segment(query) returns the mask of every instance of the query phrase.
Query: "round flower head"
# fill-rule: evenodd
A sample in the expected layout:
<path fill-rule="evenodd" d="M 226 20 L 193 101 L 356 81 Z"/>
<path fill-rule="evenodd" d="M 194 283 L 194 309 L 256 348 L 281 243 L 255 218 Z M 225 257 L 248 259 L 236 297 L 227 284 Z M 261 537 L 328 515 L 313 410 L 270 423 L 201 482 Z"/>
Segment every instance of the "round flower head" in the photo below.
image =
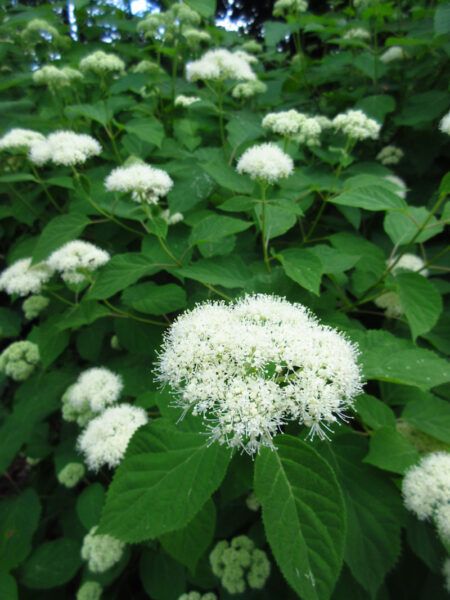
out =
<path fill-rule="evenodd" d="M 51 162 L 57 165 L 72 166 L 86 162 L 89 158 L 99 155 L 102 150 L 101 146 L 95 139 L 88 135 L 84 134 L 79 134 L 69 131 L 58 131 L 51 134 L 43 141 L 33 144 L 30 149 L 29 157 L 32 162 L 40 166 L 46 163 Z"/>
<path fill-rule="evenodd" d="M 88 467 L 94 471 L 98 471 L 104 464 L 113 469 L 121 462 L 130 441 L 136 430 L 148 422 L 148 418 L 144 409 L 126 404 L 108 408 L 98 416 L 89 422 L 85 429 L 78 438 L 78 448 L 83 454 Z"/>
<path fill-rule="evenodd" d="M 402 488 L 404 502 L 407 509 L 414 513 L 421 520 L 428 519 L 436 515 L 436 513 L 441 507 L 450 503 L 450 453 L 446 452 L 435 452 L 425 456 L 419 463 L 408 470 L 404 478 Z"/>
<path fill-rule="evenodd" d="M 96 534 L 97 527 L 93 527 L 90 531 L 84 538 L 81 550 L 81 558 L 87 562 L 88 569 L 93 573 L 103 573 L 111 568 L 121 560 L 125 548 L 125 544 L 119 540 L 109 535 Z"/>
<path fill-rule="evenodd" d="M 0 372 L 2 372 L 16 381 L 24 381 L 32 374 L 40 360 L 39 347 L 35 344 L 28 341 L 18 341 L 11 344 L 0 354 Z"/>
<path fill-rule="evenodd" d="M 344 34 L 343 39 L 348 40 L 366 40 L 370 39 L 370 34 L 366 29 L 360 28 L 354 28 L 349 30 Z"/>
<path fill-rule="evenodd" d="M 46 85 L 52 88 L 57 88 L 70 86 L 75 81 L 83 80 L 83 76 L 81 72 L 75 69 L 68 67 L 58 68 L 53 65 L 47 65 L 38 70 L 33 73 L 33 81 L 39 85 Z"/>
<path fill-rule="evenodd" d="M 79 66 L 82 71 L 91 71 L 99 75 L 107 73 L 124 72 L 125 68 L 125 62 L 114 54 L 104 52 L 100 50 L 90 54 L 81 60 Z"/>
<path fill-rule="evenodd" d="M 327 125 L 325 117 L 311 117 L 303 113 L 300 113 L 294 109 L 273 113 L 268 113 L 264 118 L 262 122 L 262 126 L 280 135 L 292 138 L 300 143 L 310 146 L 314 146 L 319 145 L 319 138 L 322 131 Z"/>
<path fill-rule="evenodd" d="M 395 61 L 402 60 L 406 58 L 406 54 L 402 47 L 396 46 L 392 46 L 385 51 L 380 57 L 380 61 L 386 64 Z"/>
<path fill-rule="evenodd" d="M 187 107 L 194 103 L 195 103 L 201 100 L 201 98 L 197 96 L 178 95 L 175 99 L 175 103 L 174 101 L 175 106 Z"/>
<path fill-rule="evenodd" d="M 110 256 L 107 252 L 88 242 L 80 240 L 75 240 L 67 243 L 51 254 L 47 261 L 51 269 L 60 273 L 63 280 L 69 283 L 77 284 L 85 282 L 87 274 L 93 272 L 105 264 L 110 260 Z"/>
<path fill-rule="evenodd" d="M 43 296 L 39 295 L 32 295 L 23 302 L 22 307 L 26 319 L 31 320 L 35 319 L 49 304 L 49 299 Z"/>
<path fill-rule="evenodd" d="M 220 302 L 202 304 L 180 316 L 166 333 L 158 365 L 160 382 L 169 384 L 176 395 L 179 406 L 203 417 L 212 439 L 232 447 L 239 446 L 252 454 L 262 445 L 273 447 L 272 438 L 286 422 L 295 421 L 311 427 L 311 434 L 324 435 L 323 429 L 336 422 L 361 389 L 360 371 L 356 361 L 357 352 L 351 343 L 335 330 L 322 326 L 304 307 L 274 296 L 257 295 L 245 297 L 228 305 Z"/>
<path fill-rule="evenodd" d="M 450 110 L 441 120 L 439 124 L 439 129 L 444 133 L 448 135 L 450 135 Z"/>
<path fill-rule="evenodd" d="M 247 98 L 255 96 L 255 95 L 265 93 L 267 90 L 267 85 L 261 81 L 257 79 L 251 81 L 239 83 L 235 86 L 232 91 L 232 96 L 238 99 L 243 98 Z"/>
<path fill-rule="evenodd" d="M 59 34 L 58 30 L 54 27 L 46 20 L 36 18 L 38 19 L 33 19 L 27 23 L 27 25 L 23 31 L 21 32 L 21 36 L 25 39 L 31 39 L 36 38 L 36 36 L 40 39 L 48 41 L 59 38 Z"/>
<path fill-rule="evenodd" d="M 450 557 L 446 559 L 444 563 L 442 572 L 444 577 L 445 583 L 445 587 L 446 591 L 450 593 Z"/>
<path fill-rule="evenodd" d="M 388 166 L 389 165 L 394 165 L 398 164 L 401 160 L 403 158 L 404 154 L 402 150 L 396 146 L 392 145 L 388 145 L 381 149 L 376 158 L 378 160 L 384 165 Z"/>
<path fill-rule="evenodd" d="M 17 295 L 22 297 L 32 293 L 33 294 L 39 293 L 44 285 L 49 281 L 52 275 L 52 270 L 47 264 L 41 263 L 32 266 L 32 258 L 26 258 L 18 260 L 0 274 L 0 290 L 5 292 L 9 295 Z"/>
<path fill-rule="evenodd" d="M 207 43 L 207 42 L 211 41 L 211 37 L 209 33 L 190 27 L 183 28 L 182 33 L 186 40 L 189 46 L 196 47 L 203 43 Z"/>
<path fill-rule="evenodd" d="M 161 70 L 160 66 L 156 63 L 148 60 L 142 60 L 133 67 L 132 70 L 135 73 L 157 73 L 161 71 Z"/>
<path fill-rule="evenodd" d="M 81 463 L 73 462 L 67 464 L 58 472 L 57 477 L 58 481 L 65 487 L 70 489 L 76 486 L 79 482 L 85 475 L 85 466 Z"/>
<path fill-rule="evenodd" d="M 186 65 L 186 76 L 189 81 L 206 80 L 223 80 L 232 79 L 240 81 L 247 81 L 256 79 L 256 76 L 252 70 L 247 60 L 238 55 L 225 49 L 217 49 L 208 51 L 198 60 L 191 62 Z"/>
<path fill-rule="evenodd" d="M 63 417 L 69 421 L 77 421 L 79 425 L 84 425 L 89 420 L 97 414 L 102 412 L 109 406 L 116 403 L 120 397 L 123 389 L 123 382 L 120 376 L 106 368 L 102 367 L 98 367 L 89 369 L 80 374 L 76 382 L 68 388 L 63 397 Z"/>
<path fill-rule="evenodd" d="M 393 175 L 389 175 L 384 178 L 384 179 L 392 183 L 396 186 L 397 190 L 395 191 L 396 195 L 400 197 L 401 199 L 405 199 L 407 194 L 407 187 L 405 183 L 402 179 L 397 176 Z"/>
<path fill-rule="evenodd" d="M 333 119 L 333 126 L 336 130 L 341 132 L 345 135 L 355 140 L 374 139 L 378 138 L 381 125 L 376 121 L 366 116 L 364 112 L 360 110 L 348 110 L 347 112 L 339 114 Z"/>
<path fill-rule="evenodd" d="M 76 597 L 76 600 L 100 600 L 103 590 L 101 586 L 98 582 L 94 581 L 85 581 L 78 590 Z"/>
<path fill-rule="evenodd" d="M 308 11 L 308 2 L 305 0 L 277 0 L 274 5 L 273 11 L 273 15 L 276 17 L 284 16 L 287 14 L 294 14 Z"/>
<path fill-rule="evenodd" d="M 442 540 L 446 543 L 450 543 L 450 498 L 448 503 L 441 506 L 437 509 L 436 514 L 435 520 L 438 533 Z"/>
<path fill-rule="evenodd" d="M 272 143 L 263 143 L 265 144 L 256 145 L 246 150 L 239 160 L 237 166 L 238 173 L 249 175 L 251 179 L 256 179 L 271 184 L 275 183 L 280 179 L 285 178 L 292 174 L 294 167 L 291 157 L 283 151 L 276 145 Z"/>
<path fill-rule="evenodd" d="M 41 134 L 32 130 L 16 128 L 9 131 L 0 139 L 0 150 L 11 150 L 24 152 L 30 149 L 33 144 L 45 140 L 45 137 Z"/>
<path fill-rule="evenodd" d="M 394 262 L 397 260 L 395 256 L 387 261 L 387 265 L 389 266 L 395 263 L 395 265 L 392 270 L 394 274 L 403 270 L 417 272 L 426 277 L 428 276 L 429 272 L 428 270 L 424 268 L 425 264 L 423 260 L 418 256 L 410 253 L 404 253 L 398 261 L 399 262 Z"/>
<path fill-rule="evenodd" d="M 173 186 L 173 181 L 165 171 L 146 164 L 137 163 L 129 166 L 119 167 L 112 171 L 105 181 L 105 186 L 108 191 L 113 192 L 132 193 L 133 200 L 137 202 L 144 202 L 150 204 L 157 204 L 159 199 L 167 195 Z"/>
<path fill-rule="evenodd" d="M 183 221 L 184 220 L 184 216 L 182 213 L 178 212 L 171 214 L 169 209 L 164 209 L 166 210 L 161 211 L 160 216 L 170 225 L 174 225 L 179 223 Z"/>

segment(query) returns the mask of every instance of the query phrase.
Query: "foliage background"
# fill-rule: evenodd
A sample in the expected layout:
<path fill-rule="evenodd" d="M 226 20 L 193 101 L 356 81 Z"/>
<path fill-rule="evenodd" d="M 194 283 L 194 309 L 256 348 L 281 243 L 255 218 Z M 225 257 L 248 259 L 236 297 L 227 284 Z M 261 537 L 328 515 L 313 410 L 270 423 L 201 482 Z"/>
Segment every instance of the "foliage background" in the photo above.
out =
<path fill-rule="evenodd" d="M 25 158 L 4 155 L 0 180 L 1 251 L 7 265 L 25 255 L 41 261 L 64 242 L 81 236 L 112 252 L 113 258 L 87 292 L 77 299 L 61 284 L 53 284 L 50 307 L 34 323 L 25 322 L 19 301 L 5 301 L 0 313 L 2 344 L 25 338 L 38 342 L 43 368 L 20 386 L 3 378 L 0 438 L 1 495 L 0 514 L 0 598 L 73 598 L 82 580 L 92 578 L 81 563 L 79 548 L 88 529 L 100 521 L 102 530 L 131 543 L 122 562 L 102 579 L 106 597 L 172 600 L 188 589 L 216 590 L 222 599 L 228 597 L 209 570 L 208 555 L 215 541 L 246 532 L 272 555 L 273 571 L 264 591 L 247 593 L 245 598 L 444 598 L 441 568 L 446 552 L 430 525 L 415 520 L 401 505 L 401 475 L 427 450 L 450 445 L 449 371 L 444 358 L 449 353 L 448 259 L 444 227 L 449 220 L 449 138 L 437 128 L 449 105 L 450 6 L 444 2 L 379 2 L 360 12 L 347 2 L 312 3 L 312 12 L 287 22 L 271 18 L 269 2 L 233 6 L 233 16 L 258 14 L 248 27 L 265 43 L 257 70 L 269 90 L 248 103 L 225 98 L 225 143 L 221 145 L 215 96 L 201 88 L 202 103 L 189 109 L 174 108 L 174 94 L 200 91 L 183 77 L 183 65 L 200 51 L 148 42 L 135 32 L 138 19 L 112 5 L 76 0 L 74 14 L 79 32 L 70 40 L 66 3 L 2 3 L 0 128 L 24 127 L 47 133 L 59 128 L 92 134 L 104 145 L 101 157 L 84 165 L 82 184 L 66 168 L 47 168 L 32 172 Z M 325 322 L 340 328 L 360 345 L 367 392 L 358 399 L 354 418 L 336 431 L 330 442 L 300 443 L 306 432 L 291 427 L 275 455 L 266 450 L 255 460 L 205 445 L 195 418 L 177 424 L 179 414 L 153 380 L 151 370 L 166 322 L 198 301 L 256 291 L 278 294 L 309 306 Z M 89 474 L 75 490 L 64 489 L 56 480 L 57 462 L 74 447 L 78 429 L 60 421 L 60 396 L 81 370 L 97 365 L 105 365 L 124 376 L 126 399 L 159 416 L 136 439 L 117 473 Z M 297 171 L 270 196 L 272 270 L 267 273 L 260 253 L 259 223 L 253 207 L 258 188 L 234 171 L 235 159 L 248 147 L 269 137 L 260 124 L 266 112 L 291 108 L 331 116 L 357 106 L 383 124 L 380 141 L 359 143 L 349 157 L 343 154 L 344 141 L 337 138 L 314 150 L 290 146 Z M 132 155 L 166 169 L 176 182 L 168 199 L 171 210 L 184 213 L 184 222 L 159 233 L 177 260 L 170 260 L 156 239 L 141 227 L 142 218 L 125 196 L 113 202 L 102 186 L 105 175 Z M 49 62 L 76 67 L 82 57 L 101 46 L 120 55 L 129 66 L 160 53 L 163 72 L 153 75 L 131 73 L 100 84 L 94 79 L 58 95 L 32 84 L 31 71 Z M 406 153 L 395 171 L 410 188 L 405 204 L 380 180 L 392 171 L 374 160 L 379 150 L 392 142 Z M 400 252 L 421 253 L 431 272 L 429 280 L 418 275 L 394 276 L 386 269 L 385 259 Z M 187 3 L 204 12 L 204 28 L 212 35 L 213 46 L 238 47 L 245 35 L 214 27 L 214 1 L 192 0 Z M 25 43 L 20 34 L 28 20 L 40 17 L 56 26 L 65 40 L 59 45 Z M 392 288 L 406 300 L 407 310 L 401 319 L 387 319 L 372 300 Z M 134 477 L 133 467 L 142 460 L 150 472 L 161 451 L 167 477 L 153 488 Z M 370 43 L 343 42 L 343 31 L 357 24 L 371 31 Z M 322 510 L 304 495 L 308 489 L 331 502 L 311 531 L 304 523 Z M 402 46 L 410 58 L 386 65 L 378 57 L 390 45 Z M 320 587 L 297 582 L 295 572 L 312 566 Z M 262 503 L 262 514 L 249 511 L 244 501 L 253 488 Z M 270 482 L 279 476 L 287 483 L 269 495 Z M 296 31 L 301 31 L 299 54 L 293 61 Z M 326 542 L 326 528 L 337 527 L 333 540 Z M 111 336 L 117 335 L 121 350 L 111 348 Z M 280 506 L 287 501 L 288 513 L 280 520 Z M 307 466 L 323 476 L 313 477 L 305 471 Z M 40 459 L 35 467 L 25 459 Z"/>

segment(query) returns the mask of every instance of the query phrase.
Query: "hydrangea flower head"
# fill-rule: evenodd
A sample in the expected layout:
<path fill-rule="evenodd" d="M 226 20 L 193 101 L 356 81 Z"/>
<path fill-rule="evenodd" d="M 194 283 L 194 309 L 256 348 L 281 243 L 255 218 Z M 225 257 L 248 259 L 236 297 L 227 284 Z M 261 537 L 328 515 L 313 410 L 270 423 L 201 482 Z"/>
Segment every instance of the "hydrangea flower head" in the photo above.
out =
<path fill-rule="evenodd" d="M 48 65 L 39 69 L 33 73 L 33 81 L 39 85 L 46 85 L 53 89 L 57 88 L 70 86 L 73 82 L 83 80 L 83 76 L 81 72 L 70 67 L 59 68 L 53 65 Z"/>
<path fill-rule="evenodd" d="M 11 343 L 0 355 L 0 372 L 2 372 L 16 381 L 24 381 L 33 373 L 40 360 L 39 348 L 36 344 L 29 341 L 19 341 Z"/>
<path fill-rule="evenodd" d="M 425 520 L 435 516 L 437 510 L 443 506 L 450 504 L 450 453 L 446 452 L 434 452 L 423 457 L 419 463 L 408 470 L 403 480 L 402 488 L 404 503 L 407 509 L 414 513 L 421 520 Z"/>
<path fill-rule="evenodd" d="M 60 248 L 52 253 L 47 261 L 48 265 L 55 271 L 60 273 L 63 280 L 69 283 L 78 284 L 85 282 L 87 274 L 93 272 L 108 262 L 111 259 L 109 253 L 88 242 L 80 240 L 73 240 L 65 244 Z"/>
<path fill-rule="evenodd" d="M 333 126 L 336 130 L 341 132 L 345 135 L 355 140 L 374 139 L 378 138 L 381 127 L 379 123 L 373 119 L 369 118 L 362 110 L 348 110 L 347 112 L 339 114 L 333 119 Z"/>
<path fill-rule="evenodd" d="M 40 263 L 32 265 L 32 258 L 24 258 L 15 262 L 1 273 L 0 278 L 0 290 L 5 292 L 9 295 L 26 296 L 31 293 L 34 294 L 39 293 L 44 285 L 49 281 L 53 273 L 52 269 L 45 263 Z"/>
<path fill-rule="evenodd" d="M 23 302 L 22 307 L 26 319 L 31 320 L 35 319 L 49 304 L 49 299 L 41 295 L 32 295 Z"/>
<path fill-rule="evenodd" d="M 113 192 L 131 193 L 133 200 L 139 203 L 157 204 L 160 199 L 168 194 L 173 186 L 173 182 L 169 175 L 163 170 L 142 163 L 130 164 L 132 165 L 115 168 L 105 180 L 105 186 L 108 191 Z"/>
<path fill-rule="evenodd" d="M 32 130 L 16 128 L 7 132 L 0 140 L 0 150 L 6 150 L 25 151 L 30 149 L 33 144 L 45 140 L 45 137 L 41 134 Z"/>
<path fill-rule="evenodd" d="M 268 113 L 263 119 L 262 126 L 267 129 L 282 136 L 291 138 L 300 143 L 310 146 L 316 146 L 320 144 L 319 139 L 323 129 L 328 126 L 326 117 L 317 116 L 311 117 L 294 109 L 286 111 L 282 111 L 274 113 Z"/>
<path fill-rule="evenodd" d="M 291 157 L 283 151 L 274 143 L 266 143 L 253 146 L 246 150 L 240 158 L 236 168 L 239 173 L 249 175 L 251 179 L 259 180 L 268 184 L 274 184 L 280 179 L 285 178 L 292 174 L 294 167 Z"/>
<path fill-rule="evenodd" d="M 148 418 L 145 411 L 141 408 L 125 404 L 108 408 L 98 416 L 90 421 L 78 439 L 78 448 L 82 453 L 89 468 L 94 471 L 99 470 L 104 464 L 113 469 L 121 462 L 130 441 L 136 430 L 148 422 Z"/>
<path fill-rule="evenodd" d="M 158 376 L 161 382 L 170 385 L 180 407 L 203 417 L 212 439 L 232 447 L 240 447 L 251 453 L 257 452 L 261 446 L 273 447 L 272 437 L 277 434 L 285 423 L 292 421 L 304 424 L 311 429 L 311 434 L 324 435 L 323 428 L 327 429 L 340 418 L 362 388 L 356 348 L 335 330 L 320 325 L 306 308 L 274 296 L 256 295 L 245 297 L 231 304 L 218 303 L 204 303 L 181 315 L 166 333 L 158 364 Z"/>
<path fill-rule="evenodd" d="M 84 538 L 81 551 L 81 558 L 86 561 L 89 569 L 92 573 L 103 573 L 111 568 L 121 560 L 125 548 L 125 544 L 119 540 L 109 535 L 96 534 L 97 527 L 93 527 L 90 531 Z"/>
<path fill-rule="evenodd" d="M 35 164 L 41 166 L 49 162 L 59 165 L 68 166 L 73 166 L 78 164 L 82 164 L 92 157 L 100 154 L 102 150 L 101 146 L 97 140 L 86 134 L 79 134 L 69 131 L 58 131 L 51 134 L 44 140 L 33 144 L 30 149 L 29 156 L 30 160 Z"/>
<path fill-rule="evenodd" d="M 82 71 L 90 71 L 100 75 L 107 73 L 122 73 L 125 69 L 125 65 L 124 61 L 114 54 L 110 53 L 106 53 L 100 50 L 90 54 L 81 60 L 79 66 Z"/>
<path fill-rule="evenodd" d="M 232 79 L 239 81 L 248 81 L 256 79 L 256 75 L 251 68 L 248 61 L 237 54 L 224 49 L 215 49 L 207 52 L 198 60 L 191 62 L 186 65 L 186 76 L 189 81 L 194 81 L 203 80 L 207 81 L 211 80 L 216 81 Z"/>

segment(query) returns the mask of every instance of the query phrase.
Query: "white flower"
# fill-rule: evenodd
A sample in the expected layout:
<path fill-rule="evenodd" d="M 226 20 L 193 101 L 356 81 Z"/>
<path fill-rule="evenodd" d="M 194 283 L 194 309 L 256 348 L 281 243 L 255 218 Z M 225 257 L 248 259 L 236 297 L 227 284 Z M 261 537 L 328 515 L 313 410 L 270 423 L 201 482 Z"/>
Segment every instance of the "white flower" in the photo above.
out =
<path fill-rule="evenodd" d="M 190 27 L 186 27 L 188 28 L 183 28 L 182 33 L 186 39 L 189 45 L 193 46 L 197 46 L 199 44 L 208 42 L 212 39 L 209 33 Z"/>
<path fill-rule="evenodd" d="M 304 12 L 308 11 L 308 2 L 305 0 L 277 0 L 274 5 L 273 10 L 273 15 L 277 17 L 282 16 L 286 14 L 290 14 Z"/>
<path fill-rule="evenodd" d="M 395 256 L 387 261 L 387 265 L 389 266 L 395 263 L 395 265 L 392 270 L 394 274 L 400 271 L 405 270 L 409 271 L 418 272 L 425 277 L 427 277 L 429 273 L 428 269 L 424 269 L 425 264 L 423 260 L 418 256 L 410 253 L 404 253 L 398 261 L 399 262 L 394 262 L 398 259 Z"/>
<path fill-rule="evenodd" d="M 239 173 L 249 175 L 251 179 L 255 179 L 272 184 L 282 178 L 288 177 L 293 171 L 294 165 L 291 157 L 281 150 L 279 147 L 272 143 L 263 143 L 265 144 L 256 145 L 246 150 L 239 160 L 236 168 Z"/>
<path fill-rule="evenodd" d="M 239 83 L 235 86 L 232 91 L 232 96 L 235 98 L 248 98 L 253 96 L 257 94 L 265 93 L 267 90 L 267 85 L 261 81 L 257 79 L 246 82 Z"/>
<path fill-rule="evenodd" d="M 123 555 L 125 544 L 119 540 L 109 535 L 96 534 L 97 527 L 93 527 L 84 538 L 81 551 L 81 556 L 83 560 L 87 561 L 87 565 L 90 571 L 94 573 L 103 573 L 119 562 Z"/>
<path fill-rule="evenodd" d="M 189 81 L 207 80 L 221 80 L 234 79 L 240 81 L 254 80 L 256 76 L 247 61 L 237 55 L 237 53 L 233 53 L 225 49 L 217 49 L 208 51 L 198 60 L 191 62 L 186 65 L 186 76 Z"/>
<path fill-rule="evenodd" d="M 388 65 L 388 63 L 406 58 L 406 54 L 402 47 L 396 46 L 392 46 L 385 51 L 380 57 L 380 61 Z"/>
<path fill-rule="evenodd" d="M 148 418 L 144 409 L 126 404 L 108 408 L 98 416 L 90 421 L 78 439 L 77 446 L 82 453 L 89 468 L 94 471 L 98 471 L 104 464 L 113 469 L 121 462 L 130 441 L 136 430 L 148 422 Z"/>
<path fill-rule="evenodd" d="M 32 130 L 16 128 L 9 131 L 0 139 L 0 150 L 27 150 L 35 143 L 45 140 L 45 137 L 41 134 Z"/>
<path fill-rule="evenodd" d="M 232 304 L 216 303 L 201 304 L 180 316 L 166 334 L 158 362 L 158 377 L 161 382 L 169 384 L 176 395 L 179 406 L 203 417 L 212 438 L 231 447 L 240 446 L 250 453 L 256 452 L 262 445 L 272 447 L 272 438 L 286 422 L 295 421 L 310 427 L 313 434 L 323 435 L 322 428 L 328 429 L 352 403 L 354 397 L 361 389 L 360 371 L 356 361 L 357 351 L 339 332 L 321 325 L 301 304 L 292 304 L 284 299 L 273 296 L 257 295 L 245 297 Z"/>
<path fill-rule="evenodd" d="M 86 160 L 101 153 L 102 149 L 98 141 L 86 134 L 79 134 L 69 131 L 58 131 L 51 134 L 44 140 L 33 144 L 30 149 L 29 157 L 32 162 L 38 165 L 42 165 L 50 161 L 57 165 L 72 166 L 86 162 Z"/>
<path fill-rule="evenodd" d="M 390 182 L 394 184 L 398 189 L 395 192 L 396 195 L 402 199 L 405 199 L 407 194 L 407 189 L 408 189 L 404 181 L 399 177 L 395 175 L 389 175 L 384 177 L 385 180 Z"/>
<path fill-rule="evenodd" d="M 439 128 L 442 132 L 448 134 L 446 135 L 450 135 L 450 110 L 441 120 L 439 124 Z"/>
<path fill-rule="evenodd" d="M 319 138 L 323 128 L 329 126 L 329 120 L 325 117 L 319 116 L 315 117 L 311 117 L 303 113 L 300 113 L 294 109 L 287 111 L 283 111 L 276 113 L 268 113 L 263 119 L 262 126 L 270 130 L 275 133 L 292 138 L 296 141 L 311 146 L 315 146 L 320 144 Z"/>
<path fill-rule="evenodd" d="M 344 34 L 343 39 L 348 40 L 355 40 L 353 39 L 365 40 L 370 39 L 370 34 L 366 29 L 360 28 L 353 28 L 349 30 Z"/>
<path fill-rule="evenodd" d="M 29 21 L 26 27 L 21 33 L 21 37 L 27 38 L 36 34 L 41 37 L 42 37 L 48 41 L 51 41 L 47 38 L 59 38 L 59 33 L 55 27 L 53 27 L 50 23 L 43 19 L 36 18 Z"/>
<path fill-rule="evenodd" d="M 258 59 L 256 57 L 242 49 L 238 49 L 234 51 L 233 50 L 233 55 L 243 60 L 249 64 L 254 64 L 258 63 Z"/>
<path fill-rule="evenodd" d="M 25 340 L 14 342 L 6 347 L 0 355 L 0 372 L 16 381 L 23 381 L 27 379 L 31 376 L 40 360 L 39 347 L 35 343 Z"/>
<path fill-rule="evenodd" d="M 51 269 L 60 273 L 63 280 L 67 282 L 76 284 L 84 282 L 88 273 L 90 273 L 107 263 L 110 259 L 110 255 L 105 251 L 90 243 L 80 240 L 75 240 L 67 243 L 51 254 L 47 261 Z"/>
<path fill-rule="evenodd" d="M 444 563 L 442 572 L 445 579 L 445 587 L 446 591 L 450 593 L 450 558 L 447 558 Z"/>
<path fill-rule="evenodd" d="M 163 197 L 167 195 L 173 186 L 173 182 L 169 175 L 163 170 L 141 163 L 131 164 L 133 165 L 115 168 L 105 180 L 105 186 L 108 191 L 113 192 L 132 193 L 133 200 L 137 202 L 145 202 L 149 204 L 155 204 Z"/>
<path fill-rule="evenodd" d="M 444 504 L 437 509 L 435 517 L 436 526 L 440 537 L 446 543 L 450 543 L 450 498 L 448 504 Z"/>
<path fill-rule="evenodd" d="M 349 137 L 355 140 L 363 140 L 369 138 L 374 139 L 378 138 L 381 125 L 376 121 L 366 116 L 364 112 L 360 110 L 348 110 L 347 112 L 339 114 L 333 119 L 333 127 L 338 131 L 340 131 Z"/>
<path fill-rule="evenodd" d="M 393 165 L 398 164 L 404 155 L 403 151 L 395 145 L 387 145 L 381 149 L 376 158 L 378 160 L 384 165 Z"/>
<path fill-rule="evenodd" d="M 187 107 L 196 102 L 200 101 L 201 97 L 195 96 L 178 95 L 175 99 L 175 103 L 174 101 L 175 106 Z"/>
<path fill-rule="evenodd" d="M 160 216 L 170 225 L 174 225 L 179 223 L 183 221 L 184 220 L 184 216 L 182 213 L 178 212 L 171 214 L 169 209 L 166 209 L 161 212 Z"/>
<path fill-rule="evenodd" d="M 31 293 L 36 294 L 40 292 L 44 284 L 48 282 L 52 275 L 52 270 L 46 263 L 40 263 L 32 265 L 32 258 L 25 258 L 17 261 L 1 273 L 0 278 L 0 290 L 5 292 L 9 295 L 17 295 L 22 297 Z"/>
<path fill-rule="evenodd" d="M 155 73 L 161 71 L 161 69 L 157 63 L 147 60 L 142 60 L 133 67 L 132 70 L 135 73 Z"/>
<path fill-rule="evenodd" d="M 438 509 L 442 506 L 450 503 L 450 453 L 446 452 L 435 452 L 425 456 L 419 463 L 408 470 L 404 478 L 402 488 L 404 501 L 406 508 L 414 513 L 421 521 L 433 517 Z"/>
<path fill-rule="evenodd" d="M 81 72 L 75 69 L 68 67 L 58 68 L 53 65 L 47 65 L 38 70 L 33 73 L 33 81 L 39 85 L 47 85 L 51 87 L 65 87 L 70 85 L 75 81 L 83 80 L 83 76 Z"/>
<path fill-rule="evenodd" d="M 90 54 L 81 60 L 79 66 L 82 71 L 92 71 L 97 74 L 112 73 L 117 72 L 122 73 L 125 69 L 125 62 L 114 54 L 106 53 L 100 50 Z"/>
<path fill-rule="evenodd" d="M 48 305 L 50 301 L 48 298 L 41 295 L 31 295 L 25 300 L 22 305 L 22 309 L 27 320 L 32 320 L 36 318 Z"/>

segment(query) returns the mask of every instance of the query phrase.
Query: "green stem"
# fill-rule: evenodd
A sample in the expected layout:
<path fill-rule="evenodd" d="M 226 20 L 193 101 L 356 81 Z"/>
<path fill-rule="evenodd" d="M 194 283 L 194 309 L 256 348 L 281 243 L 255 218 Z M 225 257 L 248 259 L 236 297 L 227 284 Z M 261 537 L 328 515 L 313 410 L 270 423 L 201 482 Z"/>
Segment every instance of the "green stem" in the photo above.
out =
<path fill-rule="evenodd" d="M 268 247 L 267 233 L 266 229 L 267 225 L 267 221 L 266 208 L 267 204 L 266 191 L 266 185 L 261 182 L 261 200 L 262 204 L 261 217 L 261 234 L 264 262 L 269 273 L 271 270 Z"/>
<path fill-rule="evenodd" d="M 168 326 L 168 323 L 161 322 L 155 320 L 138 317 L 132 314 L 122 310 L 118 309 L 107 300 L 103 300 L 102 303 L 106 306 L 111 310 L 112 310 L 115 316 L 125 318 L 130 318 L 139 322 L 147 323 L 164 327 Z"/>
<path fill-rule="evenodd" d="M 44 191 L 44 192 L 48 199 L 58 212 L 62 212 L 61 208 L 58 204 L 55 199 L 49 191 L 45 182 L 40 176 L 38 172 L 35 167 L 31 164 L 31 168 L 34 175 L 38 182 L 42 187 Z"/>
<path fill-rule="evenodd" d="M 155 234 L 149 230 L 144 222 L 142 222 L 143 227 L 148 234 L 153 235 L 157 238 L 160 245 L 169 258 L 171 258 L 177 266 L 182 266 L 182 262 L 176 258 L 166 243 L 164 239 L 160 236 Z M 149 220 L 152 220 L 153 217 L 151 213 L 150 208 L 147 203 L 143 202 L 142 206 L 146 215 Z"/>

